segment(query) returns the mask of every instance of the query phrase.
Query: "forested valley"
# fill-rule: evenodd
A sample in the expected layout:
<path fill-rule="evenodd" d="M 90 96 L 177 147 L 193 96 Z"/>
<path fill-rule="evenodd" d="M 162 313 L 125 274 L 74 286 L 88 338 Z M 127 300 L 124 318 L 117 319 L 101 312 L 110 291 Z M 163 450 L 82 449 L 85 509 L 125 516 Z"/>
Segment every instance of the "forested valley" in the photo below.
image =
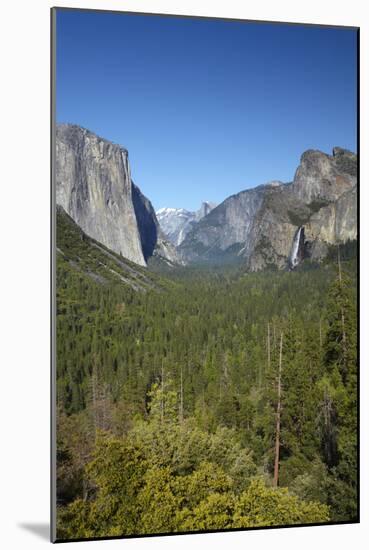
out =
<path fill-rule="evenodd" d="M 241 267 L 175 268 L 147 273 L 147 287 L 138 290 L 117 277 L 109 280 L 91 272 L 91 265 L 100 263 L 83 238 L 68 242 L 64 226 L 59 226 L 57 266 L 57 538 L 64 539 L 351 521 L 357 518 L 357 401 L 356 264 L 355 243 L 331 251 L 329 258 L 317 266 L 306 262 L 296 270 L 247 273 Z"/>

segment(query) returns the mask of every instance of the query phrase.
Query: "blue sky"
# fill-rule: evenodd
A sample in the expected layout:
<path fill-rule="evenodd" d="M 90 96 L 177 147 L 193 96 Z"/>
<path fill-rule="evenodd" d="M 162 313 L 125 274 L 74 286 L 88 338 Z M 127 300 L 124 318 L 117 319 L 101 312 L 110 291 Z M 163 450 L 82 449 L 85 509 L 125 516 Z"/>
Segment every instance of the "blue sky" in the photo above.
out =
<path fill-rule="evenodd" d="M 56 89 L 57 121 L 76 123 L 128 148 L 133 179 L 157 209 L 164 206 L 197 209 L 203 199 L 220 202 L 230 195 L 274 179 L 291 182 L 303 151 L 312 147 L 330 153 L 335 144 L 356 151 L 356 31 L 343 29 L 196 19 L 187 19 L 65 10 L 57 10 L 57 84 Z"/>

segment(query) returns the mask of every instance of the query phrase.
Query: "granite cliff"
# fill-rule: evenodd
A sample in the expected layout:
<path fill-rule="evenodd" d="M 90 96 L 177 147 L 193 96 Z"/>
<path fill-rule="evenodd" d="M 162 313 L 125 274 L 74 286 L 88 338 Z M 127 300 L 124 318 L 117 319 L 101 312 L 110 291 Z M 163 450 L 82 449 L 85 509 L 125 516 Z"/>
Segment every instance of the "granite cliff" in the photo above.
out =
<path fill-rule="evenodd" d="M 119 145 L 112 143 L 77 125 L 59 124 L 56 130 L 56 201 L 81 228 L 87 235 L 136 264 L 145 266 L 151 256 L 156 255 L 170 262 L 175 262 L 177 258 L 174 247 L 168 242 L 161 231 L 153 208 L 150 202 L 132 182 L 127 150 Z"/>

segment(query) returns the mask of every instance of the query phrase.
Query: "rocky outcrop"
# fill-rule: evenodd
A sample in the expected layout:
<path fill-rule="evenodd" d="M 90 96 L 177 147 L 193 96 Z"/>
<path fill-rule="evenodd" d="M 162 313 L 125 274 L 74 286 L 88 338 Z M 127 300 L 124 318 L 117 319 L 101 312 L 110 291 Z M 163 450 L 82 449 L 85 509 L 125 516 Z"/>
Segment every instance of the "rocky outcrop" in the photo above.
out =
<path fill-rule="evenodd" d="M 357 176 L 356 157 L 353 153 L 335 146 L 332 157 L 317 150 L 308 150 L 302 155 L 300 164 L 297 170 L 294 178 L 293 187 L 294 194 L 308 205 L 314 201 L 324 201 L 331 202 L 336 200 L 344 193 L 349 190 L 355 185 Z"/>
<path fill-rule="evenodd" d="M 179 246 L 197 222 L 210 213 L 211 211 L 216 206 L 213 202 L 204 201 L 199 210 L 194 212 L 181 208 L 161 208 L 156 213 L 160 226 L 164 234 L 170 242 L 172 242 L 175 246 Z"/>
<path fill-rule="evenodd" d="M 357 178 L 356 155 L 343 149 L 336 147 L 331 155 L 311 150 L 305 152 L 297 169 L 293 182 L 285 184 L 275 181 L 260 187 L 242 192 L 227 199 L 194 227 L 178 249 L 186 262 L 197 262 L 239 260 L 246 263 L 248 269 L 255 271 L 270 266 L 289 267 L 293 243 L 299 228 L 303 228 L 304 248 L 313 259 L 319 260 L 326 254 L 329 244 L 336 244 L 355 239 L 357 234 L 357 207 L 356 184 Z M 303 253 L 299 252 L 295 266 L 302 259 Z"/>
<path fill-rule="evenodd" d="M 164 258 L 167 253 L 172 261 L 175 257 L 175 250 L 163 249 L 163 239 L 154 210 L 150 202 L 133 183 L 131 179 L 127 149 L 99 137 L 91 132 L 76 125 L 63 124 L 56 127 L 56 200 L 87 235 L 100 242 L 113 251 L 140 265 L 145 265 L 150 257 L 159 251 Z"/>

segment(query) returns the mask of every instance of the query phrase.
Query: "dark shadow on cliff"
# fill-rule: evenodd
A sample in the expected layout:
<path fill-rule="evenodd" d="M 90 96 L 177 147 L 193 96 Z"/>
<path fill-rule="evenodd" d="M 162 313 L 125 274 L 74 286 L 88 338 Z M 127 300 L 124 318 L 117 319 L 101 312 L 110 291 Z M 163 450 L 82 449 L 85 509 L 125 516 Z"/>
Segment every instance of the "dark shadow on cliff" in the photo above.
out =
<path fill-rule="evenodd" d="M 144 257 L 146 262 L 152 256 L 158 239 L 158 229 L 155 211 L 150 201 L 144 196 L 136 185 L 132 183 L 132 199 L 140 236 L 141 244 Z"/>

